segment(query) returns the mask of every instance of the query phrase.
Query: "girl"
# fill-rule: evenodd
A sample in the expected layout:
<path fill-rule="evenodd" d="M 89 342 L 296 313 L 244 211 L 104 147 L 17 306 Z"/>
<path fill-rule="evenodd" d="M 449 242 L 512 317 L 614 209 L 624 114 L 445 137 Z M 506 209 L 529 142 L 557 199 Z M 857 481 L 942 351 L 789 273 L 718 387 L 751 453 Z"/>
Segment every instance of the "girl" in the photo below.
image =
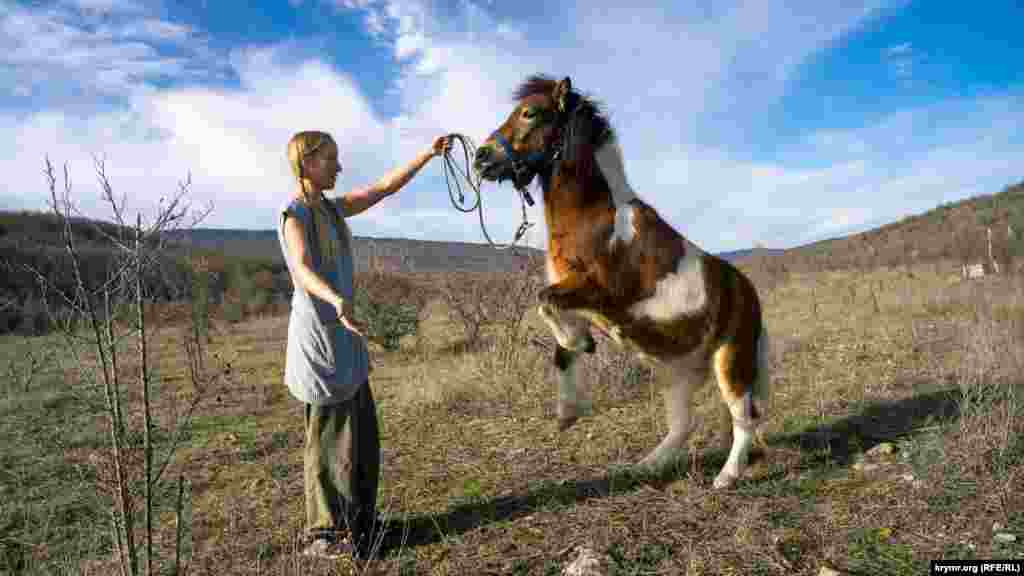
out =
<path fill-rule="evenodd" d="M 304 469 L 306 525 L 311 541 L 304 554 L 334 559 L 346 554 L 366 559 L 372 551 L 377 522 L 376 497 L 379 473 L 380 449 L 375 406 L 368 380 L 370 368 L 363 324 L 353 316 L 353 268 L 352 237 L 344 219 L 364 211 L 407 184 L 430 159 L 449 150 L 449 139 L 440 136 L 408 165 L 396 169 L 368 187 L 354 189 L 339 197 L 327 199 L 322 191 L 333 189 L 341 167 L 334 139 L 325 132 L 305 131 L 295 134 L 288 143 L 287 156 L 298 185 L 281 213 L 277 234 L 294 287 L 288 330 L 284 378 L 291 394 L 305 404 L 305 434 Z"/>

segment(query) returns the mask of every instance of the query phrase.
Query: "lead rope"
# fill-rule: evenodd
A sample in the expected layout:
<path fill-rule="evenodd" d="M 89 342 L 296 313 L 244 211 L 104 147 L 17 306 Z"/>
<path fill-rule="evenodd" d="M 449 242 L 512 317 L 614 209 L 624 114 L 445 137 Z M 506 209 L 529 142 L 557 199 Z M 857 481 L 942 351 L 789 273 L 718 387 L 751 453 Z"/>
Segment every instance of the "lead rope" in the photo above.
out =
<path fill-rule="evenodd" d="M 526 209 L 526 196 L 524 190 L 516 189 L 521 201 L 522 221 L 516 232 L 511 244 L 499 245 L 493 241 L 487 231 L 484 220 L 480 185 L 482 178 L 473 176 L 470 166 L 471 158 L 475 157 L 476 147 L 470 138 L 461 134 L 453 133 L 447 137 L 461 144 L 463 153 L 465 170 L 461 168 L 452 156 L 452 148 L 445 152 L 443 167 L 450 200 L 453 207 L 460 212 L 467 213 L 477 211 L 482 232 L 490 245 L 497 250 L 503 250 L 511 248 L 522 239 L 528 229 L 534 225 L 528 221 Z M 459 177 L 466 182 L 476 195 L 476 202 L 470 207 L 465 207 L 466 200 Z M 457 201 L 453 192 L 452 179 L 458 194 Z"/>

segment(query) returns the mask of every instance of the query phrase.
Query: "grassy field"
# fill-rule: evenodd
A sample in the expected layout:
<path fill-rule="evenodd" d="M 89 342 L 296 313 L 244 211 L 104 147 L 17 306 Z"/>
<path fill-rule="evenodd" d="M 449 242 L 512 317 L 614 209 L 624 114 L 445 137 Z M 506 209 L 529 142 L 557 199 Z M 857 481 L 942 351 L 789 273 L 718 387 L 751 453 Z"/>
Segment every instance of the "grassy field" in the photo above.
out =
<path fill-rule="evenodd" d="M 622 470 L 655 446 L 665 432 L 662 402 L 653 392 L 651 373 L 599 338 L 599 352 L 584 359 L 582 372 L 593 397 L 594 413 L 563 434 L 556 431 L 551 340 L 531 311 L 520 335 L 490 329 L 474 347 L 462 344 L 462 330 L 441 301 L 431 302 L 417 337 L 407 337 L 398 351 L 374 350 L 372 382 L 382 428 L 383 462 L 380 508 L 388 515 L 387 548 L 366 571 L 383 574 L 558 574 L 583 545 L 602 556 L 607 574 L 815 575 L 825 564 L 851 574 L 925 575 L 929 560 L 943 558 L 1024 558 L 1024 280 L 1017 276 L 961 281 L 953 265 L 798 274 L 760 280 L 772 339 L 773 408 L 748 476 L 733 491 L 713 492 L 709 485 L 726 456 L 729 439 L 724 412 L 710 384 L 699 392 L 690 463 L 671 478 L 636 478 Z M 302 410 L 281 384 L 287 317 L 263 317 L 236 324 L 212 324 L 210 350 L 231 366 L 230 376 L 201 407 L 169 474 L 188 477 L 190 574 L 346 574 L 350 564 L 308 560 L 295 553 L 302 526 Z M 11 370 L 0 396 L 0 572 L 113 574 L 107 496 L 94 486 L 104 484 L 105 425 L 96 396 L 71 378 L 76 361 L 63 355 L 53 338 L 8 338 L 0 342 L 0 368 Z M 160 398 L 155 414 L 163 418 L 189 392 L 177 328 L 155 334 Z M 176 526 L 166 506 L 159 522 L 158 548 L 167 554 Z M 1004 542 L 994 532 L 1017 535 L 1017 542 Z M 166 490 L 156 497 L 165 503 L 174 497 Z M 34 378 L 24 378 L 33 357 Z"/>

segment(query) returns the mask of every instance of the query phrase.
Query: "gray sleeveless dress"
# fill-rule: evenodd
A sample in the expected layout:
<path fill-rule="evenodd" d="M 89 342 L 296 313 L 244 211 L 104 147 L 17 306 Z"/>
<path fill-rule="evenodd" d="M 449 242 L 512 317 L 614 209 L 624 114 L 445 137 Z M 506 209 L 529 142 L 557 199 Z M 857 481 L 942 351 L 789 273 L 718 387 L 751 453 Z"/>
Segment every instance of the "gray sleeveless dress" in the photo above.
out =
<path fill-rule="evenodd" d="M 282 208 L 277 230 L 279 242 L 294 285 L 288 329 L 284 379 L 291 394 L 300 401 L 315 405 L 331 405 L 349 400 L 368 379 L 368 351 L 364 339 L 347 329 L 338 321 L 335 309 L 332 305 L 307 292 L 294 280 L 297 263 L 292 261 L 284 235 L 284 223 L 287 217 L 298 217 L 305 231 L 307 247 L 311 252 L 314 269 L 348 301 L 353 297 L 353 259 L 351 235 L 341 215 L 320 220 L 329 224 L 329 233 L 335 236 L 338 248 L 337 257 L 323 262 L 320 257 L 319 238 L 311 209 L 298 199 L 293 199 Z"/>

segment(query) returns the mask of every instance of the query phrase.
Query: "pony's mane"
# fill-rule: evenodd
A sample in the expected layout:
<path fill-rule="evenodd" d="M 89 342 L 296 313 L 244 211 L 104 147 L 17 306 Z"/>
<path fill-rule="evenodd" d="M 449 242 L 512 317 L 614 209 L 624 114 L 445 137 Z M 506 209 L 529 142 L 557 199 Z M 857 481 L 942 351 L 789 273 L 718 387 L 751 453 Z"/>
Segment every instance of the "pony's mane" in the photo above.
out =
<path fill-rule="evenodd" d="M 569 98 L 576 101 L 569 119 L 569 124 L 563 129 L 568 130 L 567 146 L 563 153 L 563 160 L 573 162 L 575 166 L 577 183 L 585 190 L 589 190 L 594 176 L 594 152 L 611 137 L 613 132 L 611 126 L 600 102 L 572 88 Z M 514 91 L 513 96 L 517 101 L 535 95 L 551 95 L 558 83 L 554 78 L 544 75 L 533 75 L 526 78 Z"/>

